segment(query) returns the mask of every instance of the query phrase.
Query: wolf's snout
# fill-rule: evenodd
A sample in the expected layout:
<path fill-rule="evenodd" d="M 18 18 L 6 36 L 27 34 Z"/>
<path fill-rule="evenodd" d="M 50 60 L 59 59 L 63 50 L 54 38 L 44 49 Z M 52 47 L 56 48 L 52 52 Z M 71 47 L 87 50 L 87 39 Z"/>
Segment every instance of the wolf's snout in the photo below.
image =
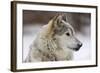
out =
<path fill-rule="evenodd" d="M 78 51 L 82 45 L 82 43 L 78 43 L 77 46 L 78 47 L 74 49 L 77 51 Z"/>
<path fill-rule="evenodd" d="M 82 43 L 78 43 L 80 44 L 77 44 L 79 48 L 82 46 Z"/>

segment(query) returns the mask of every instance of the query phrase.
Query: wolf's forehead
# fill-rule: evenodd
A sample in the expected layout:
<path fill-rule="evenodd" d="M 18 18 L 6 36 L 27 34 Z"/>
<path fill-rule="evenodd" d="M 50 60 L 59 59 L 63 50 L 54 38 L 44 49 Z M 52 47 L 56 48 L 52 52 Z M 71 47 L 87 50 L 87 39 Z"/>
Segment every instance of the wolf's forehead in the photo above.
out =
<path fill-rule="evenodd" d="M 74 30 L 72 26 L 70 27 L 67 25 L 65 23 L 62 29 L 62 30 L 64 33 L 67 32 L 71 33 L 72 35 L 75 34 Z"/>
<path fill-rule="evenodd" d="M 56 34 L 62 35 L 66 32 L 68 32 L 72 34 L 74 34 L 74 32 L 72 28 L 65 26 L 67 25 L 62 25 L 60 29 L 58 30 L 60 31 L 56 31 Z"/>
<path fill-rule="evenodd" d="M 70 32 L 72 34 L 76 33 L 70 28 L 69 28 L 68 32 Z"/>
<path fill-rule="evenodd" d="M 66 30 L 64 31 L 66 32 L 70 32 L 72 35 L 74 32 L 73 28 L 69 27 L 66 25 L 64 26 Z"/>
<path fill-rule="evenodd" d="M 74 33 L 74 29 L 71 24 L 64 20 L 64 17 L 63 20 L 60 21 L 64 24 L 64 26 L 67 30 L 68 31 L 72 33 L 73 34 Z"/>

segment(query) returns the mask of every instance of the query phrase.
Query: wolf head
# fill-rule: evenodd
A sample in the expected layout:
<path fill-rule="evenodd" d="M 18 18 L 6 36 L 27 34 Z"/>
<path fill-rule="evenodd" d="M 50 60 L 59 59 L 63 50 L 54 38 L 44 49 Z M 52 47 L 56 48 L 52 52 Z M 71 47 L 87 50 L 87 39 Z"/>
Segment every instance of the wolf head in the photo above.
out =
<path fill-rule="evenodd" d="M 82 43 L 75 37 L 75 33 L 73 27 L 67 22 L 67 18 L 66 15 L 62 14 L 59 14 L 53 18 L 50 22 L 51 26 L 50 25 L 51 29 L 51 30 L 53 33 L 52 39 L 53 37 L 57 42 L 58 45 L 63 48 L 66 48 L 77 51 L 78 50 L 79 50 L 82 45 Z"/>

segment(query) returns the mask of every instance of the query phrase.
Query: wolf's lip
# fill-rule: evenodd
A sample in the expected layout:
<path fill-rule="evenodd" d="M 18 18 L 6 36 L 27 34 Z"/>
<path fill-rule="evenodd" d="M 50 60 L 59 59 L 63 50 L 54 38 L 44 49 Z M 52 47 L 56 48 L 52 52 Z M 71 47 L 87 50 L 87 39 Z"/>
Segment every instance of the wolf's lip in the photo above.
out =
<path fill-rule="evenodd" d="M 81 47 L 83 45 L 78 46 L 77 48 L 73 48 L 73 50 L 78 51 Z"/>
<path fill-rule="evenodd" d="M 75 51 L 77 51 L 81 48 L 69 48 Z"/>
<path fill-rule="evenodd" d="M 81 48 L 73 48 L 73 50 L 77 51 Z"/>

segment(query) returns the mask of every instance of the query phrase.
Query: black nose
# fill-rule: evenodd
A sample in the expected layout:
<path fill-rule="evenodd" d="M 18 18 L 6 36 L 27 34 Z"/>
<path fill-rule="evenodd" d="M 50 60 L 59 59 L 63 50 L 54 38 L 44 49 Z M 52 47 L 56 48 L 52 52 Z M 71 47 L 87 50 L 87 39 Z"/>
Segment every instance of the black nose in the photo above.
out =
<path fill-rule="evenodd" d="M 76 45 L 78 45 L 78 47 L 80 47 L 82 46 L 82 43 L 80 43 Z"/>

